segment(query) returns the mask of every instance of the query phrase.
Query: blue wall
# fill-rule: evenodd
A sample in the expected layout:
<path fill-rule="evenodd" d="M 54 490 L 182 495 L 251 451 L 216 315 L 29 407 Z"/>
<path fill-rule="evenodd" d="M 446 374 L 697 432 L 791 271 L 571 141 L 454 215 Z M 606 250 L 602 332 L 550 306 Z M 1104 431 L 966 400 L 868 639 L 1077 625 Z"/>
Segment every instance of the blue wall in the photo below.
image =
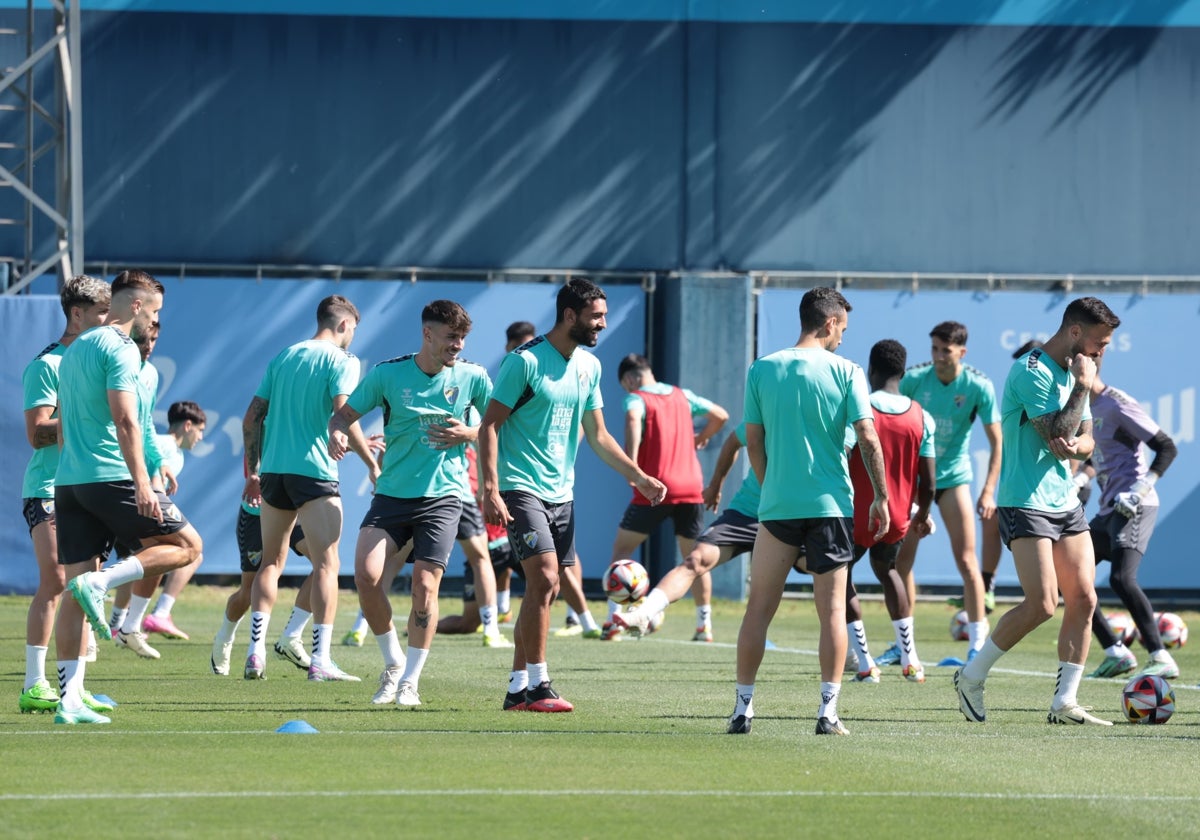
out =
<path fill-rule="evenodd" d="M 515 320 L 529 320 L 543 332 L 553 324 L 556 286 L 549 284 L 491 284 L 459 282 L 382 283 L 376 282 L 205 280 L 167 281 L 162 336 L 152 360 L 161 375 L 157 417 L 159 431 L 166 432 L 166 409 L 175 400 L 195 400 L 207 412 L 206 439 L 186 456 L 176 501 L 205 541 L 203 574 L 239 573 L 235 525 L 243 485 L 241 420 L 269 359 L 286 346 L 313 335 L 317 302 L 330 293 L 342 294 L 354 301 L 364 315 L 351 350 L 362 360 L 364 372 L 377 362 L 420 349 L 419 313 L 428 301 L 445 297 L 461 302 L 476 321 L 463 356 L 486 366 L 495 376 L 503 351 L 506 325 Z M 9 408 L 0 415 L 0 507 L 4 514 L 0 535 L 0 592 L 34 590 L 37 578 L 30 540 L 21 518 L 20 483 L 30 451 L 24 433 L 20 379 L 24 364 L 61 335 L 63 320 L 57 297 L 0 297 L 0 341 L 5 359 L 15 360 L 0 371 L 0 401 Z M 577 541 L 587 577 L 599 577 L 606 566 L 617 525 L 630 497 L 627 484 L 583 445 L 577 463 Z M 615 375 L 617 361 L 629 352 L 645 352 L 645 295 L 639 287 L 608 286 L 609 323 L 595 351 L 605 367 L 602 386 L 607 424 L 620 441 L 623 427 L 622 391 Z M 351 455 L 339 469 L 346 522 L 340 547 L 343 575 L 352 574 L 357 529 L 370 503 L 370 487 L 363 464 Z M 382 415 L 376 410 L 364 420 L 367 431 L 382 431 Z M 462 555 L 457 547 L 448 574 L 460 576 Z M 289 571 L 304 575 L 309 567 L 303 560 L 290 559 Z"/>
<path fill-rule="evenodd" d="M 1049 0 L 896 3 L 589 0 L 581 3 L 259 2 L 251 4 L 111 0 L 85 4 L 83 60 L 87 253 L 91 260 L 459 266 L 582 266 L 592 268 L 692 268 L 1190 274 L 1200 262 L 1200 238 L 1191 235 L 1192 198 L 1200 189 L 1200 28 L 1200 3 Z M 0 253 L 19 253 L 19 229 L 0 228 Z M 228 14 L 235 7 L 279 14 Z M 113 8 L 222 11 L 104 11 Z"/>
<path fill-rule="evenodd" d="M 1161 505 L 1155 533 L 1138 577 L 1146 589 L 1193 590 L 1200 588 L 1200 569 L 1194 561 L 1194 525 L 1200 497 L 1200 449 L 1196 444 L 1196 400 L 1200 371 L 1195 364 L 1180 363 L 1179 339 L 1200 330 L 1200 298 L 1194 295 L 1142 297 L 1099 293 L 1123 321 L 1102 363 L 1102 379 L 1134 396 L 1178 445 L 1180 455 L 1158 485 Z M 871 346 L 882 338 L 895 338 L 907 347 L 910 365 L 930 360 L 929 329 L 943 320 L 957 320 L 969 327 L 968 353 L 964 361 L 990 376 L 1000 398 L 1015 350 L 1031 338 L 1046 339 L 1058 328 L 1066 304 L 1079 294 L 1020 292 L 972 295 L 956 292 L 844 291 L 853 308 L 840 354 L 866 367 Z M 760 355 L 794 344 L 799 334 L 798 308 L 804 290 L 767 290 L 759 299 L 758 351 Z M 943 527 L 921 543 L 915 575 L 922 584 L 961 585 Z M 977 498 L 985 471 L 989 444 L 978 423 L 970 440 L 975 476 L 972 498 Z M 1007 552 L 996 579 L 1000 586 L 1019 585 Z M 856 568 L 856 580 L 874 582 L 869 568 Z M 1100 565 L 1097 584 L 1106 584 L 1109 565 Z M 1096 511 L 1093 501 L 1088 516 Z"/>

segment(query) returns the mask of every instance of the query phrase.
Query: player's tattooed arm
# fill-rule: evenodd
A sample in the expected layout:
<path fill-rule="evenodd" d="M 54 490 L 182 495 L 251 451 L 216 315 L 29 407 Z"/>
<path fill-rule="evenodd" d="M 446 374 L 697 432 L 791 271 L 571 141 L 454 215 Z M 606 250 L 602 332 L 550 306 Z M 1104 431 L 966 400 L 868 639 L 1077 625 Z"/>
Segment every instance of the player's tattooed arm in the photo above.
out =
<path fill-rule="evenodd" d="M 60 424 L 58 418 L 53 415 L 57 406 L 39 406 L 25 411 L 25 421 L 28 441 L 33 449 L 40 449 L 58 444 Z"/>
<path fill-rule="evenodd" d="M 257 475 L 261 464 L 263 423 L 268 412 L 269 402 L 261 397 L 255 396 L 252 400 L 245 414 L 243 421 L 243 438 L 247 469 L 251 475 Z"/>
<path fill-rule="evenodd" d="M 1077 383 L 1071 392 L 1065 405 L 1058 411 L 1032 418 L 1031 422 L 1042 438 L 1048 442 L 1056 438 L 1069 439 L 1079 434 L 1083 413 L 1089 398 L 1089 389 L 1081 386 Z"/>

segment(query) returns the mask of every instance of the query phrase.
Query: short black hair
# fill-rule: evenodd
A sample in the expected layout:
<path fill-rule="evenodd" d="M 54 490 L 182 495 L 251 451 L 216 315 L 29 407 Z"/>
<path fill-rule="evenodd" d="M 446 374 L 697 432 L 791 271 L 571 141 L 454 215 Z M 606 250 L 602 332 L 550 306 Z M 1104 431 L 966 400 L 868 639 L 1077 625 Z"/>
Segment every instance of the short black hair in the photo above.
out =
<path fill-rule="evenodd" d="M 1121 323 L 1120 319 L 1101 299 L 1094 297 L 1082 297 L 1071 302 L 1065 310 L 1062 323 L 1064 326 L 1072 324 L 1079 324 L 1087 326 L 1104 325 L 1115 330 Z"/>
<path fill-rule="evenodd" d="M 968 330 L 964 324 L 954 321 L 945 321 L 936 325 L 929 334 L 931 338 L 938 338 L 948 344 L 966 346 L 968 338 Z"/>
<path fill-rule="evenodd" d="M 903 375 L 907 365 L 907 351 L 903 344 L 893 339 L 884 339 L 879 341 L 872 347 L 869 357 L 869 366 L 872 371 L 888 380 Z"/>
<path fill-rule="evenodd" d="M 819 329 L 829 317 L 852 311 L 852 307 L 846 299 L 838 290 L 828 287 L 819 287 L 808 290 L 803 297 L 799 309 L 802 333 L 814 332 Z"/>
<path fill-rule="evenodd" d="M 1014 360 L 1023 356 L 1033 350 L 1042 346 L 1043 342 L 1037 339 L 1030 339 L 1020 346 L 1017 350 L 1013 352 L 1012 357 Z"/>
<path fill-rule="evenodd" d="M 206 424 L 206 415 L 197 403 L 190 401 L 179 401 L 170 405 L 168 412 L 168 424 L 172 427 L 190 420 L 194 425 Z"/>
<path fill-rule="evenodd" d="M 320 302 L 317 309 L 316 318 L 319 329 L 335 329 L 344 318 L 353 318 L 356 324 L 360 322 L 360 314 L 354 304 L 345 297 L 338 295 L 330 295 Z"/>
<path fill-rule="evenodd" d="M 568 308 L 577 313 L 591 304 L 594 300 L 607 299 L 604 291 L 598 286 L 586 278 L 578 277 L 569 280 L 558 292 L 556 302 L 556 323 L 563 323 L 565 312 Z"/>
<path fill-rule="evenodd" d="M 532 323 L 528 321 L 515 321 L 506 328 L 506 342 L 512 342 L 536 336 L 536 329 Z"/>
<path fill-rule="evenodd" d="M 617 372 L 618 380 L 623 381 L 627 373 L 647 371 L 651 369 L 649 361 L 643 356 L 639 354 L 630 353 L 621 360 L 618 365 Z"/>

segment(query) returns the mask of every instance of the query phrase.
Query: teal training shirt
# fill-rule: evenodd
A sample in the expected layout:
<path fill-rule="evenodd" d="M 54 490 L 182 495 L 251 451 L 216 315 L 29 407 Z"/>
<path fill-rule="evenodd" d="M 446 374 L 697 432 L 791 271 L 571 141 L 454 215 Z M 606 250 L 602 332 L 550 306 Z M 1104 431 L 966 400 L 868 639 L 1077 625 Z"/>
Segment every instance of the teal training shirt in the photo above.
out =
<path fill-rule="evenodd" d="M 985 424 L 1000 423 L 1000 415 L 992 382 L 984 373 L 970 366 L 963 366 L 958 376 L 947 385 L 938 380 L 933 363 L 925 363 L 909 369 L 901 380 L 900 392 L 918 402 L 927 413 L 933 417 L 935 425 L 936 473 L 936 488 L 941 489 L 972 483 L 973 473 L 969 447 L 972 425 L 977 417 Z"/>
<path fill-rule="evenodd" d="M 1030 419 L 1059 411 L 1065 406 L 1075 383 L 1074 376 L 1038 348 L 1014 361 L 1005 384 L 1002 406 L 1002 465 L 997 500 L 997 506 L 1030 509 L 1050 513 L 1067 512 L 1079 506 L 1069 460 L 1055 458 Z M 1092 419 L 1089 402 L 1085 399 L 1081 421 Z"/>
<path fill-rule="evenodd" d="M 483 367 L 461 359 L 431 376 L 421 370 L 414 353 L 386 361 L 373 367 L 349 398 L 348 405 L 363 416 L 378 406 L 384 410 L 384 432 L 387 446 L 383 470 L 376 487 L 377 493 L 399 498 L 438 498 L 448 496 L 462 497 L 467 480 L 466 444 L 445 451 L 431 446 L 427 433 L 427 426 L 444 423 L 451 416 L 467 424 L 470 406 L 483 412 L 491 395 L 491 380 Z"/>
<path fill-rule="evenodd" d="M 761 424 L 764 430 L 767 466 L 759 508 L 759 521 L 853 516 L 852 490 L 845 447 L 846 424 L 873 417 L 866 378 L 860 366 L 823 349 L 804 349 L 792 347 L 764 356 L 753 363 L 748 374 L 744 418 L 746 424 Z"/>
<path fill-rule="evenodd" d="M 330 341 L 311 339 L 289 346 L 271 361 L 255 395 L 268 402 L 260 473 L 292 474 L 305 476 L 324 481 L 337 481 L 338 475 L 336 462 L 328 455 L 328 423 L 333 411 L 333 399 L 339 395 L 347 396 L 353 392 L 359 381 L 359 361 L 355 356 Z"/>
<path fill-rule="evenodd" d="M 500 489 L 525 491 L 549 503 L 562 503 L 573 499 L 574 466 L 581 435 L 583 413 L 604 407 L 600 389 L 601 363 L 590 353 L 578 346 L 566 360 L 544 335 L 507 354 L 503 360 L 491 398 L 511 409 L 510 417 L 499 429 L 498 462 Z"/>
<path fill-rule="evenodd" d="M 58 416 L 59 365 L 66 347 L 56 342 L 43 349 L 25 368 L 22 375 L 23 395 L 23 410 L 28 411 L 34 408 L 52 406 L 56 408 L 51 417 Z M 26 467 L 22 485 L 22 498 L 54 498 L 54 481 L 59 461 L 59 448 L 56 443 L 35 450 Z"/>
<path fill-rule="evenodd" d="M 160 378 L 157 368 L 151 362 L 147 361 L 142 364 L 138 380 L 138 402 L 139 420 L 142 430 L 144 458 L 148 474 L 152 479 L 158 474 L 164 462 L 164 458 L 159 445 L 153 418 Z"/>
<path fill-rule="evenodd" d="M 60 364 L 60 405 L 63 445 L 55 483 L 59 486 L 133 480 L 121 452 L 108 399 L 108 391 L 128 392 L 136 397 L 142 361 L 137 345 L 124 332 L 113 326 L 102 326 L 85 331 L 67 349 Z"/>

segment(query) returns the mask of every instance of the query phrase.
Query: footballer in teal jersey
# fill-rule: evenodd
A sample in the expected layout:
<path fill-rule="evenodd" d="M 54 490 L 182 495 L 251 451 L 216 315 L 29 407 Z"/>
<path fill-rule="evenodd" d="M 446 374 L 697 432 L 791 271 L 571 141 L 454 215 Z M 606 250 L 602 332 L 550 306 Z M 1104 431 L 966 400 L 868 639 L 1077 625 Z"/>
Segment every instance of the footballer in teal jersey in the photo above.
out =
<path fill-rule="evenodd" d="M 421 310 L 421 350 L 376 365 L 329 422 L 329 454 L 338 459 L 347 452 L 349 426 L 377 407 L 384 409 L 385 461 L 372 504 L 360 527 L 354 567 L 362 613 L 380 645 L 384 668 L 373 704 L 420 705 L 418 689 L 420 675 L 437 627 L 439 589 L 457 533 L 462 510 L 462 491 L 467 482 L 466 446 L 477 438 L 477 429 L 465 423 L 472 408 L 482 413 L 491 395 L 491 382 L 484 368 L 459 358 L 473 323 L 464 308 L 452 300 L 434 300 Z M 408 654 L 401 654 L 383 576 L 386 560 L 411 540 L 412 604 L 408 619 Z"/>
<path fill-rule="evenodd" d="M 112 301 L 106 324 L 82 334 L 68 349 L 59 365 L 63 449 L 54 487 L 60 562 L 66 566 L 70 599 L 63 599 L 55 627 L 61 690 L 60 716 L 64 723 L 98 723 L 84 705 L 80 683 L 82 672 L 78 657 L 84 616 L 100 638 L 112 638 L 104 607 L 107 590 L 172 571 L 194 562 L 202 552 L 202 539 L 172 503 L 164 503 L 152 485 L 145 463 L 136 382 L 142 358 L 134 342 L 158 324 L 164 293 L 163 285 L 144 271 L 122 271 L 112 282 Z M 117 541 L 138 551 L 100 570 L 99 565 Z"/>
<path fill-rule="evenodd" d="M 65 584 L 64 568 L 58 561 L 57 535 L 54 498 L 54 480 L 59 458 L 60 425 L 58 408 L 59 368 L 64 351 L 83 331 L 100 325 L 108 315 L 111 293 L 107 282 L 86 276 L 76 276 L 62 285 L 60 300 L 67 323 L 62 337 L 43 350 L 25 368 L 22 375 L 24 419 L 27 439 L 33 451 L 22 482 L 23 511 L 33 546 L 38 572 L 38 585 L 28 608 L 25 651 L 25 682 L 18 706 L 22 713 L 51 712 L 57 708 L 59 697 L 57 681 L 52 686 L 46 675 L 46 657 L 54 626 L 56 609 Z"/>
<path fill-rule="evenodd" d="M 1033 630 L 1051 618 L 1061 595 L 1065 607 L 1057 645 L 1059 656 L 1056 687 L 1046 720 L 1053 724 L 1112 726 L 1110 721 L 1091 715 L 1078 696 L 1091 637 L 1091 619 L 1096 605 L 1094 548 L 1086 519 L 1074 491 L 1069 461 L 1086 459 L 1094 449 L 1088 397 L 1097 373 L 1097 365 L 1121 320 L 1103 302 L 1095 297 L 1077 298 L 1067 306 L 1058 330 L 1044 345 L 1016 359 L 1007 379 L 1002 403 L 1004 449 L 998 513 L 1001 536 L 1010 549 L 1024 593 L 1023 601 L 1003 615 L 975 657 L 953 676 L 961 713 L 970 722 L 985 722 L 984 683 L 996 661 Z"/>
<path fill-rule="evenodd" d="M 748 457 L 762 486 L 758 515 L 761 522 L 751 559 L 751 588 L 738 640 L 735 706 L 726 730 L 731 734 L 749 734 L 753 717 L 754 681 L 765 650 L 767 629 L 781 599 L 787 575 L 802 555 L 812 576 L 820 630 L 820 698 L 816 734 L 849 734 L 839 719 L 837 705 L 847 645 L 845 610 L 847 567 L 853 552 L 853 500 L 845 446 L 845 427 L 852 423 L 874 493 L 869 515 L 878 540 L 890 527 L 885 469 L 863 369 L 832 353 L 841 343 L 851 307 L 842 294 L 833 288 L 814 288 L 805 293 L 800 306 L 800 338 L 796 345 L 756 360 L 747 375 L 745 416 Z"/>
<path fill-rule="evenodd" d="M 361 316 L 352 302 L 339 295 L 328 296 L 319 303 L 316 312 L 317 329 L 312 338 L 288 347 L 272 360 L 242 422 L 247 475 L 243 498 L 252 506 L 261 505 L 262 559 L 251 591 L 252 627 L 243 677 L 253 680 L 264 678 L 266 632 L 294 526 L 301 524 L 312 566 L 313 649 L 309 669 L 310 681 L 359 681 L 333 664 L 329 651 L 337 600 L 339 560 L 338 547 L 343 520 L 335 460 L 330 454 L 328 426 L 331 415 L 341 408 L 358 383 L 359 363 L 349 352 Z M 357 422 L 347 428 L 349 445 L 366 465 L 373 484 L 380 471 Z"/>
<path fill-rule="evenodd" d="M 606 323 L 607 305 L 603 290 L 584 278 L 572 278 L 557 293 L 555 327 L 505 356 L 479 435 L 483 510 L 487 523 L 508 526 L 509 542 L 525 569 L 526 593 L 517 622 L 513 668 L 503 709 L 569 713 L 574 707 L 553 691 L 545 658 L 551 602 L 558 590 L 560 566 L 575 563 L 573 494 L 574 462 L 581 427 L 595 453 L 656 505 L 667 492 L 661 481 L 644 473 L 625 453 L 605 428 L 599 392 L 600 363 L 582 347 L 594 347 Z"/>
<path fill-rule="evenodd" d="M 935 499 L 946 528 L 956 566 L 963 581 L 963 605 L 968 617 L 968 657 L 982 645 L 988 631 L 986 592 L 976 552 L 976 514 L 986 521 L 995 518 L 995 492 L 1000 470 L 1001 426 L 993 385 L 985 374 L 962 363 L 967 351 L 968 332 L 966 326 L 953 320 L 937 324 L 930 332 L 932 362 L 908 369 L 900 383 L 900 392 L 918 402 L 934 418 L 937 479 Z M 989 467 L 973 510 L 971 495 L 972 468 L 970 450 L 971 429 L 977 418 L 983 426 L 990 448 Z M 921 536 L 916 533 L 905 539 L 896 558 L 896 571 L 905 582 L 910 601 L 916 596 L 912 571 Z"/>

